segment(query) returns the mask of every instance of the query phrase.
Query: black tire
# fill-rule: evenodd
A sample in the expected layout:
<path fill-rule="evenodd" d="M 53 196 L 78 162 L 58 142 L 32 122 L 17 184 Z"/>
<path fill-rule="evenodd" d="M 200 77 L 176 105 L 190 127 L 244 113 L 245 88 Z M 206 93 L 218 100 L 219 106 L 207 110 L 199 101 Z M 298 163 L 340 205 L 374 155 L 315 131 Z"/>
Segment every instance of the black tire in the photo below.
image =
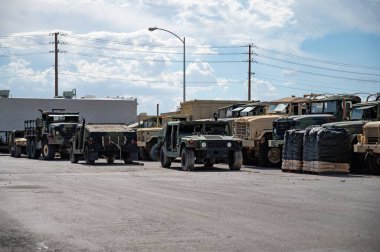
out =
<path fill-rule="evenodd" d="M 281 167 L 282 161 L 282 149 L 279 147 L 275 147 L 277 148 L 268 148 L 267 151 L 268 165 L 271 167 Z"/>
<path fill-rule="evenodd" d="M 259 146 L 258 158 L 259 164 L 260 166 L 269 167 L 280 167 L 282 162 L 282 160 L 281 149 L 277 148 L 278 153 L 279 155 L 279 159 L 275 160 L 272 158 L 271 157 L 271 152 L 275 151 L 276 148 L 268 148 L 267 141 Z"/>
<path fill-rule="evenodd" d="M 159 148 L 158 143 L 157 143 L 153 145 L 149 152 L 149 158 L 153 161 L 157 161 L 158 159 L 159 154 L 158 151 L 159 153 Z"/>
<path fill-rule="evenodd" d="M 26 152 L 28 159 L 31 159 L 31 144 L 29 140 L 27 140 Z"/>
<path fill-rule="evenodd" d="M 42 146 L 42 155 L 44 160 L 53 160 L 55 156 L 56 149 L 54 145 L 49 145 L 47 141 L 43 141 Z"/>
<path fill-rule="evenodd" d="M 9 147 L 9 152 L 11 157 L 14 157 L 15 151 L 12 151 L 12 146 Z"/>
<path fill-rule="evenodd" d="M 21 156 L 21 146 L 17 146 L 16 144 L 14 154 L 15 159 L 16 158 L 20 158 Z"/>
<path fill-rule="evenodd" d="M 138 152 L 140 160 L 149 160 L 147 153 L 145 148 L 140 147 L 139 150 L 139 154 Z"/>
<path fill-rule="evenodd" d="M 86 164 L 89 165 L 94 165 L 95 161 L 96 160 L 92 160 L 90 159 L 91 155 L 91 152 L 88 147 L 89 146 L 85 146 L 84 152 L 84 156 Z"/>
<path fill-rule="evenodd" d="M 30 154 L 32 159 L 37 159 L 39 158 L 41 154 L 41 150 L 37 149 L 37 148 L 36 144 L 34 140 L 32 140 L 30 146 Z"/>
<path fill-rule="evenodd" d="M 242 165 L 243 160 L 242 151 L 240 150 L 236 150 L 231 156 L 229 159 L 229 162 L 228 162 L 230 170 L 240 170 Z"/>
<path fill-rule="evenodd" d="M 115 155 L 109 155 L 111 156 L 106 156 L 105 158 L 108 164 L 113 164 L 115 160 Z"/>
<path fill-rule="evenodd" d="M 194 170 L 195 157 L 193 149 L 187 148 L 183 148 L 181 154 L 181 164 L 182 170 L 186 171 L 190 171 Z"/>
<path fill-rule="evenodd" d="M 70 162 L 73 163 L 78 163 L 79 160 L 78 155 L 74 154 L 74 151 L 71 145 L 70 150 Z"/>
<path fill-rule="evenodd" d="M 378 156 L 371 154 L 367 152 L 365 156 L 365 163 L 367 168 L 371 174 L 378 175 L 380 174 L 380 156 Z"/>
<path fill-rule="evenodd" d="M 160 152 L 160 158 L 161 166 L 165 168 L 169 168 L 171 165 L 171 159 L 165 155 L 165 150 L 163 145 Z"/>
<path fill-rule="evenodd" d="M 204 160 L 204 166 L 207 168 L 212 168 L 214 166 L 215 162 L 215 158 L 208 158 Z"/>

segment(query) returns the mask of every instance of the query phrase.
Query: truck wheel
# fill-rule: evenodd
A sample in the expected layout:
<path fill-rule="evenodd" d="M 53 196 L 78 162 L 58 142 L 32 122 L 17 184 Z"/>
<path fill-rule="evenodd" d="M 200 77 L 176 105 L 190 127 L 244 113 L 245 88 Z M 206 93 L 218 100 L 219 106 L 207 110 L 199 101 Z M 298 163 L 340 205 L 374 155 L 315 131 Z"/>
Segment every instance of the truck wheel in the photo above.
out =
<path fill-rule="evenodd" d="M 157 161 L 158 159 L 158 143 L 157 143 L 155 144 L 154 144 L 150 150 L 149 155 L 150 159 L 153 161 Z"/>
<path fill-rule="evenodd" d="M 21 156 L 21 146 L 15 146 L 14 157 L 16 158 L 20 158 Z"/>
<path fill-rule="evenodd" d="M 26 152 L 28 159 L 31 159 L 31 144 L 29 140 L 27 141 Z"/>
<path fill-rule="evenodd" d="M 53 160 L 55 156 L 55 152 L 56 152 L 55 146 L 48 144 L 47 141 L 44 141 L 42 147 L 42 155 L 44 160 Z"/>
<path fill-rule="evenodd" d="M 105 158 L 108 164 L 113 164 L 115 160 L 115 155 L 109 155 L 111 156 L 106 156 Z"/>
<path fill-rule="evenodd" d="M 30 150 L 31 158 L 34 159 L 38 159 L 40 157 L 41 153 L 42 152 L 38 149 L 37 148 L 36 144 L 34 140 L 32 140 L 30 146 Z"/>
<path fill-rule="evenodd" d="M 160 152 L 160 156 L 161 166 L 165 168 L 169 168 L 171 165 L 171 159 L 165 155 L 165 149 L 163 145 Z"/>
<path fill-rule="evenodd" d="M 15 151 L 12 151 L 12 147 L 10 146 L 9 148 L 9 152 L 11 157 L 14 157 L 15 153 Z"/>
<path fill-rule="evenodd" d="M 262 166 L 268 167 L 279 166 L 281 165 L 281 158 L 278 162 L 278 158 L 277 158 L 274 156 L 271 155 L 273 154 L 272 152 L 268 147 L 267 142 L 264 143 L 259 145 L 258 157 L 259 165 Z M 274 152 L 274 154 L 278 154 L 278 150 L 277 152 Z M 271 161 L 270 162 L 269 157 L 271 157 Z"/>
<path fill-rule="evenodd" d="M 235 151 L 234 151 L 233 155 L 229 158 L 229 162 L 228 162 L 230 170 L 240 170 L 242 165 L 243 159 L 241 150 L 237 150 Z"/>
<path fill-rule="evenodd" d="M 86 164 L 89 165 L 93 165 L 95 162 L 95 160 L 91 160 L 90 157 L 91 159 L 91 152 L 88 147 L 87 145 L 84 150 L 84 155 Z"/>
<path fill-rule="evenodd" d="M 371 154 L 367 152 L 365 156 L 365 163 L 367 168 L 370 172 L 371 174 L 378 175 L 380 174 L 380 156 L 372 155 Z"/>
<path fill-rule="evenodd" d="M 78 163 L 79 158 L 78 157 L 78 156 L 74 154 L 74 151 L 71 145 L 70 150 L 70 162 L 73 163 Z"/>
<path fill-rule="evenodd" d="M 281 148 L 277 148 L 277 147 L 275 148 L 268 148 L 267 154 L 268 160 L 268 164 L 272 167 L 280 167 L 282 162 L 282 152 Z"/>
<path fill-rule="evenodd" d="M 145 149 L 143 148 L 139 148 L 139 154 L 138 152 L 140 160 L 148 160 L 148 156 Z"/>
<path fill-rule="evenodd" d="M 215 162 L 215 158 L 208 158 L 204 160 L 204 166 L 207 168 L 212 168 L 214 166 Z"/>
<path fill-rule="evenodd" d="M 193 149 L 183 148 L 181 155 L 181 162 L 182 170 L 186 171 L 190 171 L 194 170 L 195 157 Z"/>

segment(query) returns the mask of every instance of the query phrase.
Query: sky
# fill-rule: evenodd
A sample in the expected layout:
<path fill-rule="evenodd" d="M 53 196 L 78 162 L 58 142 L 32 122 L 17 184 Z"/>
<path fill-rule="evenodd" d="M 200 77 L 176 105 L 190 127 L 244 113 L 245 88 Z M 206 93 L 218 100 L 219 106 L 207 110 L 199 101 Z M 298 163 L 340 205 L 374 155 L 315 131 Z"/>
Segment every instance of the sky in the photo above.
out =
<path fill-rule="evenodd" d="M 251 45 L 251 100 L 269 101 L 292 95 L 299 96 L 312 93 L 329 94 L 358 94 L 364 99 L 369 94 L 380 92 L 380 0 L 253 0 L 249 1 L 235 0 L 206 1 L 200 0 L 127 0 L 1 0 L 0 5 L 0 90 L 9 89 L 12 97 L 53 98 L 54 94 L 54 33 L 59 32 L 58 41 L 59 96 L 65 91 L 76 89 L 77 97 L 92 95 L 100 98 L 111 97 L 137 98 L 139 112 L 156 113 L 156 104 L 160 104 L 160 112 L 175 111 L 183 100 L 183 48 L 185 39 L 186 75 L 186 100 L 202 99 L 248 100 L 248 87 L 249 45 Z M 156 27 L 172 32 L 177 36 L 161 30 L 149 31 L 148 27 Z"/>

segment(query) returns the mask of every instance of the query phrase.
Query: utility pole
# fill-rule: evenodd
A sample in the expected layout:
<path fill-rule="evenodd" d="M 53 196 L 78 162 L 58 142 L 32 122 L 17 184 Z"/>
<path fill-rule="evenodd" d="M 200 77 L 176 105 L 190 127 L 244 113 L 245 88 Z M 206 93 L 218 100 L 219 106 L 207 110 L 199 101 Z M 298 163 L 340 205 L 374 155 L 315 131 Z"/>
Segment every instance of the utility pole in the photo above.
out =
<path fill-rule="evenodd" d="M 59 53 L 58 46 L 58 36 L 59 32 L 55 32 L 57 33 L 54 33 L 55 40 L 54 42 L 55 48 L 54 52 L 55 54 L 55 97 L 58 97 L 58 51 Z"/>
<path fill-rule="evenodd" d="M 251 101 L 251 44 L 249 44 L 248 49 L 249 47 L 249 52 L 248 56 L 249 54 L 248 67 L 248 101 Z"/>

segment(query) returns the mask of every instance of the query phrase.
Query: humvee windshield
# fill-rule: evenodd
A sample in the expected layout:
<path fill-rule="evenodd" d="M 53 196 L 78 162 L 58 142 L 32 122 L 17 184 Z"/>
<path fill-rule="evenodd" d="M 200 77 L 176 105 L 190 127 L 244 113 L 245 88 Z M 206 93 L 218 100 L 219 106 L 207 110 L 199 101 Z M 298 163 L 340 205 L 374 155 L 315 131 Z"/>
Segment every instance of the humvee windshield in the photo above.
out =
<path fill-rule="evenodd" d="M 217 135 L 229 135 L 230 130 L 228 124 L 204 124 L 198 123 L 200 124 L 187 124 L 181 125 L 180 132 L 184 133 L 185 134 L 198 134 Z"/>
<path fill-rule="evenodd" d="M 330 113 L 335 114 L 337 111 L 337 101 L 326 101 L 324 102 L 313 102 L 311 105 L 311 113 L 313 114 Z"/>

